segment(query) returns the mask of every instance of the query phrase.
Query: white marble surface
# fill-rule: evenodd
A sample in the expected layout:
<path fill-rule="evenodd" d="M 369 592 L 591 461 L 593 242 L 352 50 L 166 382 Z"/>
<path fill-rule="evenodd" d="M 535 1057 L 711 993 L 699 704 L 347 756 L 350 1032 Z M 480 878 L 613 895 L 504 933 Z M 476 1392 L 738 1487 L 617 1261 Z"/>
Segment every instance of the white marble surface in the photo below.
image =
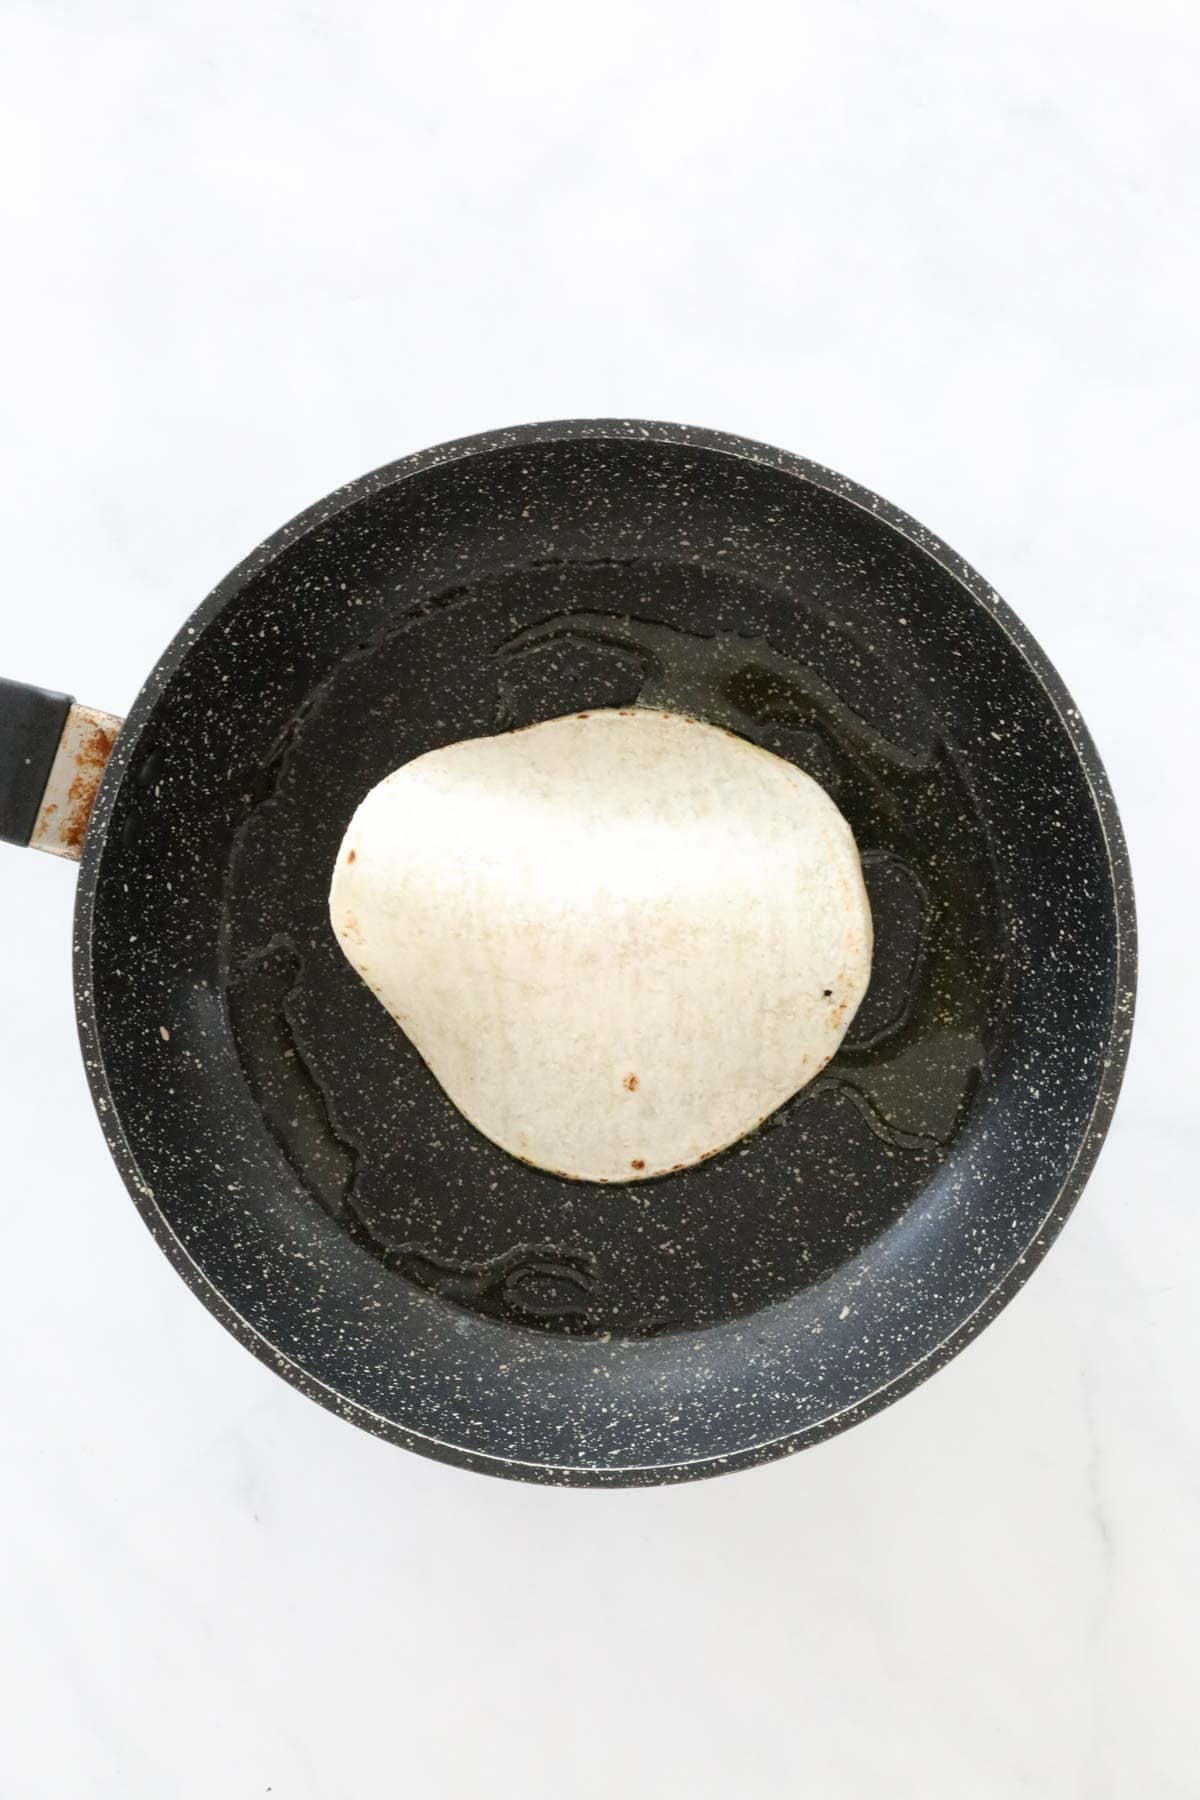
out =
<path fill-rule="evenodd" d="M 1118 1123 L 1082 1205 L 1045 1266 L 1000 1320 L 946 1372 L 873 1422 L 794 1461 L 678 1491 L 564 1494 L 461 1475 L 371 1440 L 290 1391 L 221 1332 L 154 1248 L 105 1156 L 75 1053 L 69 974 L 71 870 L 45 857 L 3 853 L 0 1070 L 5 1162 L 0 1222 L 0 1794 L 7 1800 L 343 1800 L 347 1796 L 816 1796 L 820 1800 L 1175 1800 L 1200 1794 L 1196 1715 L 1198 1270 L 1196 726 L 1197 215 L 1199 14 L 1189 0 L 887 4 L 375 4 L 9 0 L 0 59 L 2 667 L 119 711 L 187 609 L 262 534 L 348 476 L 426 442 L 523 418 L 629 412 L 713 424 L 777 442 L 842 468 L 925 519 L 996 582 L 1058 662 L 1099 740 L 1124 811 L 1138 883 L 1143 949 L 1140 1026 Z"/>

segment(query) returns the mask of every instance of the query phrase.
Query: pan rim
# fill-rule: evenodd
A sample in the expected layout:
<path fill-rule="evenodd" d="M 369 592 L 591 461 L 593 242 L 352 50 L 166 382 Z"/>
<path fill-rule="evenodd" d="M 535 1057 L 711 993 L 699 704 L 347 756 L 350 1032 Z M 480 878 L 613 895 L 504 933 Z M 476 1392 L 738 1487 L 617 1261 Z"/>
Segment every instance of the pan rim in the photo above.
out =
<path fill-rule="evenodd" d="M 84 848 L 75 908 L 74 975 L 78 1026 L 89 1086 L 109 1147 L 130 1195 L 160 1246 L 197 1296 L 240 1342 L 309 1397 L 382 1437 L 450 1463 L 502 1476 L 576 1486 L 617 1486 L 692 1479 L 754 1465 L 822 1441 L 874 1414 L 921 1383 L 968 1345 L 1027 1281 L 1068 1219 L 1095 1164 L 1111 1120 L 1125 1071 L 1136 993 L 1136 912 L 1128 854 L 1112 790 L 1095 744 L 1067 688 L 1045 652 L 990 584 L 938 537 L 889 501 L 819 463 L 747 438 L 699 427 L 631 419 L 553 420 L 458 438 L 383 465 L 338 488 L 268 536 L 224 578 L 181 626 L 137 694 L 101 784 Z M 1089 1114 L 1070 1167 L 1032 1237 L 982 1299 L 936 1346 L 870 1392 L 802 1427 L 725 1453 L 616 1465 L 530 1461 L 460 1446 L 398 1422 L 341 1393 L 275 1345 L 235 1307 L 187 1252 L 145 1182 L 125 1134 L 107 1075 L 92 982 L 92 933 L 108 824 L 123 777 L 154 707 L 199 637 L 259 570 L 312 530 L 363 500 L 436 467 L 531 446 L 576 440 L 642 442 L 687 448 L 773 468 L 870 514 L 943 569 L 995 622 L 1036 680 L 1082 772 L 1103 840 L 1115 952 L 1114 998 L 1106 1019 L 1104 1054 Z"/>

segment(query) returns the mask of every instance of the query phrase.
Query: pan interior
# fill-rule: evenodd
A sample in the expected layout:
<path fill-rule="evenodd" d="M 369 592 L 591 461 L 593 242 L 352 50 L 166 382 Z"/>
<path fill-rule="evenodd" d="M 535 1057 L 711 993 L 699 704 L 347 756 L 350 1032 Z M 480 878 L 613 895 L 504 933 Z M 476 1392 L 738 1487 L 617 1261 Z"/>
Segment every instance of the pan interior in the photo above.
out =
<path fill-rule="evenodd" d="M 699 1327 L 753 1312 L 829 1275 L 914 1201 L 945 1154 L 988 1057 L 999 1005 L 999 898 L 967 774 L 918 687 L 898 680 L 847 625 L 795 604 L 742 574 L 648 558 L 615 565 L 566 562 L 485 573 L 413 618 L 391 618 L 343 657 L 290 720 L 233 841 L 227 879 L 225 988 L 242 1067 L 274 1135 L 316 1203 L 398 1275 L 470 1309 L 540 1330 L 637 1335 Z M 875 979 L 841 1052 L 823 1076 L 727 1153 L 634 1190 L 566 1180 L 512 1158 L 470 1126 L 340 952 L 327 923 L 328 881 L 345 826 L 363 795 L 394 768 L 437 745 L 587 709 L 641 705 L 674 709 L 727 726 L 804 768 L 829 790 L 856 833 L 876 922 Z"/>

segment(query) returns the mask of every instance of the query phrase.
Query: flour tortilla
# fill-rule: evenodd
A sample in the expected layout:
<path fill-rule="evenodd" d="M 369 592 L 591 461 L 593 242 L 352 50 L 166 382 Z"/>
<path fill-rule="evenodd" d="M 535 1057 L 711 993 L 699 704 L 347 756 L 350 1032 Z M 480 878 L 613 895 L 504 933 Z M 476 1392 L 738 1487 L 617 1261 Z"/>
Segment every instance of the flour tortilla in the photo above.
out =
<path fill-rule="evenodd" d="M 858 853 L 849 827 L 823 788 L 796 767 L 728 732 L 676 714 L 636 709 L 576 714 L 503 735 L 466 740 L 422 755 L 383 780 L 363 799 L 344 837 L 332 882 L 329 914 L 340 946 L 469 1122 L 512 1155 L 568 1178 L 607 1182 L 644 1180 L 695 1163 L 740 1139 L 820 1072 L 835 1052 L 869 984 L 873 928 Z"/>

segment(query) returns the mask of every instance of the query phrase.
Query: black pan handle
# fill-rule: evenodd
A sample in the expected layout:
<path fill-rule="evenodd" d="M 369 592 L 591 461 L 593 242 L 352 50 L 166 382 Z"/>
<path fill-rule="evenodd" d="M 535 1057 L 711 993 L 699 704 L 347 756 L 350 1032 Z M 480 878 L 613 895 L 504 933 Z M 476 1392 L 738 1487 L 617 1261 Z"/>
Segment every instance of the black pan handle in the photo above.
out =
<path fill-rule="evenodd" d="M 0 678 L 0 840 L 39 848 L 71 859 L 79 859 L 95 794 L 122 722 L 115 716 L 79 705 L 68 696 Z"/>
<path fill-rule="evenodd" d="M 0 678 L 0 840 L 22 845 L 29 844 L 35 828 L 50 773 L 72 702 L 70 697 Z"/>

